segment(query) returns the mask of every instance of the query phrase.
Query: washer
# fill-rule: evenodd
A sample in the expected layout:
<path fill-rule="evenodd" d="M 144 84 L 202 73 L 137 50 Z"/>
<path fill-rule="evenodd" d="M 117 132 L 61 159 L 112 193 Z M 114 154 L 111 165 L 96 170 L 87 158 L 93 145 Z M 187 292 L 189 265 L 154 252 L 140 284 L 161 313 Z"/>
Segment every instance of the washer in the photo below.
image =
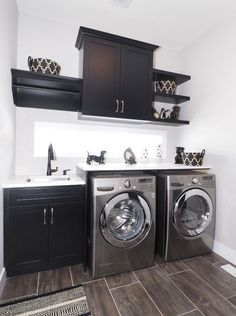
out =
<path fill-rule="evenodd" d="M 115 174 L 109 175 L 98 175 L 90 176 L 91 215 L 89 222 L 90 226 L 89 233 L 89 254 L 90 252 L 89 265 L 92 276 L 96 277 L 138 269 L 154 265 L 155 243 L 155 219 L 156 207 L 155 203 L 156 195 L 155 177 L 143 174 L 133 174 L 119 175 Z"/>
<path fill-rule="evenodd" d="M 212 174 L 192 172 L 186 172 L 182 171 L 181 173 L 175 172 L 158 174 L 157 179 L 157 227 L 156 252 L 167 261 L 186 258 L 208 253 L 212 251 L 215 227 L 215 217 L 216 213 L 215 204 L 216 189 L 215 180 L 215 176 Z"/>

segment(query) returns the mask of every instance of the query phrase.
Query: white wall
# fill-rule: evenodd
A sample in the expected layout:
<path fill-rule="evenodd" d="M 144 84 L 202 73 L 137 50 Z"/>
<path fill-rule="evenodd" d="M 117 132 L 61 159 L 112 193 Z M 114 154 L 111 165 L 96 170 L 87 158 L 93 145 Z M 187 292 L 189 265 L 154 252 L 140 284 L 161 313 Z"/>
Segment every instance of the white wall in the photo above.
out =
<path fill-rule="evenodd" d="M 47 57 L 56 60 L 61 66 L 61 74 L 76 77 L 78 77 L 79 69 L 79 51 L 75 47 L 75 43 L 79 28 L 80 20 L 77 26 L 69 25 L 20 14 L 19 19 L 18 45 L 17 68 L 28 70 L 27 61 L 28 55 L 35 57 Z M 16 161 L 15 170 L 16 174 L 36 174 L 45 172 L 45 158 L 34 157 L 34 122 L 38 121 L 67 123 L 76 124 L 84 124 L 77 120 L 78 114 L 60 111 L 44 110 L 21 108 L 17 108 L 16 115 Z M 179 72 L 179 63 L 178 54 L 164 49 L 160 49 L 155 52 L 154 59 L 154 67 Z M 155 130 L 160 130 L 160 134 L 167 133 L 167 139 L 166 146 L 167 152 L 167 160 L 174 161 L 176 131 L 176 127 L 162 127 L 154 124 L 151 128 Z M 149 128 L 138 124 L 115 124 L 103 123 L 111 132 L 115 129 L 125 129 L 132 132 L 134 128 L 142 130 Z M 75 169 L 75 165 L 79 158 L 85 159 L 82 157 L 75 158 L 60 158 L 60 169 L 67 168 Z M 109 22 L 108 29 L 112 34 L 112 29 L 116 30 L 116 25 Z M 96 133 L 94 133 L 94 149 L 98 141 L 96 137 Z M 89 126 L 94 126 L 95 122 L 85 122 Z M 86 19 L 84 16 L 83 22 L 83 26 L 87 26 Z M 124 32 L 122 36 L 127 36 L 130 34 Z M 88 147 L 93 148 L 93 144 L 88 144 Z M 88 27 L 91 19 L 88 16 Z M 104 21 L 104 28 L 106 29 L 106 21 Z M 59 148 L 59 153 L 62 149 L 63 148 Z M 156 146 L 155 142 L 152 147 Z M 132 149 L 132 142 L 130 146 Z"/>
<path fill-rule="evenodd" d="M 183 127 L 179 128 L 180 136 L 179 144 L 191 151 L 206 149 L 205 164 L 212 166 L 212 172 L 216 174 L 217 184 L 217 213 L 215 242 L 215 250 L 232 260 L 236 263 L 236 176 L 235 168 L 236 166 L 236 143 L 235 141 L 236 129 L 235 119 L 236 115 L 235 96 L 236 46 L 236 39 L 235 35 L 236 25 L 236 18 L 235 14 L 231 19 L 224 21 L 202 37 L 193 45 L 183 51 L 181 57 L 183 63 L 182 68 L 192 75 L 192 79 L 187 86 L 186 94 L 191 96 L 191 101 L 186 107 L 185 117 L 191 121 L 190 127 Z"/>
<path fill-rule="evenodd" d="M 17 40 L 17 33 L 18 15 L 15 0 L 1 0 L 0 5 L 0 41 L 1 45 L 0 54 L 0 155 L 1 159 L 0 168 L 0 185 L 7 180 L 14 172 L 14 154 L 15 140 L 14 142 L 15 134 L 15 106 L 13 105 L 11 87 L 11 77 L 10 68 L 15 68 L 16 64 Z M 0 194 L 0 277 L 2 272 L 3 262 L 3 193 L 1 189 Z"/>

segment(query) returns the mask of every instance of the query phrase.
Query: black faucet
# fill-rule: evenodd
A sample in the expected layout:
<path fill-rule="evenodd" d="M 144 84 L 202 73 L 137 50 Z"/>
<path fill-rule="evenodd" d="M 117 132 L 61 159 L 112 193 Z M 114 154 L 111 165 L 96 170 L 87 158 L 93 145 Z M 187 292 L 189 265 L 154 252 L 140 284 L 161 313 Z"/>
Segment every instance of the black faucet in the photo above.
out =
<path fill-rule="evenodd" d="M 58 167 L 55 168 L 57 169 L 52 169 L 51 166 L 51 160 L 56 160 L 56 155 L 53 149 L 53 147 L 51 143 L 48 148 L 48 156 L 47 171 L 47 175 L 51 175 L 54 172 L 58 171 Z"/>

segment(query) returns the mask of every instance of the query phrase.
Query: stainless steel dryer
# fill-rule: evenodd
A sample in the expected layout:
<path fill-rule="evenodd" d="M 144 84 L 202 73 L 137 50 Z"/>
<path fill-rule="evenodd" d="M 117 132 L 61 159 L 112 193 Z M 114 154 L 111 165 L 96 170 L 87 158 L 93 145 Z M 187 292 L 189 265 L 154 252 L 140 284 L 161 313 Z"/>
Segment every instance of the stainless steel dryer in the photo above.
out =
<path fill-rule="evenodd" d="M 155 202 L 156 196 L 155 177 L 143 174 L 111 175 L 106 175 L 93 175 L 90 179 L 91 211 L 89 235 L 90 253 L 89 265 L 93 277 L 98 277 L 106 275 L 144 268 L 153 265 L 155 249 Z"/>
<path fill-rule="evenodd" d="M 215 181 L 215 176 L 212 174 L 191 172 L 191 171 L 174 172 L 164 173 L 157 175 L 157 227 L 156 252 L 166 260 L 175 260 L 199 255 L 211 252 L 213 245 L 215 225 L 215 196 L 216 192 Z"/>

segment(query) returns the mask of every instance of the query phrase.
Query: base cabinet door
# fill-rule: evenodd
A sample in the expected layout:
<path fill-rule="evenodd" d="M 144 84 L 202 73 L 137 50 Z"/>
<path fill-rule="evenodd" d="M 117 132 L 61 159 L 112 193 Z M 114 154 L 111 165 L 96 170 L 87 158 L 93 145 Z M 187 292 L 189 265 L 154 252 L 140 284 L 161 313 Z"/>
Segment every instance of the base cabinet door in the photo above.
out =
<path fill-rule="evenodd" d="M 16 274 L 44 269 L 48 264 L 48 230 L 47 219 L 48 205 L 28 205 L 26 206 L 15 206 L 9 208 L 8 219 L 8 231 L 6 232 L 9 238 L 7 238 L 8 242 L 5 248 L 6 250 L 5 257 L 7 257 L 6 267 L 8 275 Z"/>
<path fill-rule="evenodd" d="M 84 229 L 84 202 L 71 202 L 61 204 L 57 203 L 49 205 L 49 231 L 50 235 L 49 238 L 49 242 L 50 266 L 61 266 L 65 264 L 74 264 L 82 261 L 84 253 L 83 247 L 83 243 Z"/>
<path fill-rule="evenodd" d="M 4 189 L 4 263 L 6 270 L 8 276 L 22 274 L 60 267 L 84 262 L 85 224 L 85 186 L 70 186 L 32 187 Z"/>

